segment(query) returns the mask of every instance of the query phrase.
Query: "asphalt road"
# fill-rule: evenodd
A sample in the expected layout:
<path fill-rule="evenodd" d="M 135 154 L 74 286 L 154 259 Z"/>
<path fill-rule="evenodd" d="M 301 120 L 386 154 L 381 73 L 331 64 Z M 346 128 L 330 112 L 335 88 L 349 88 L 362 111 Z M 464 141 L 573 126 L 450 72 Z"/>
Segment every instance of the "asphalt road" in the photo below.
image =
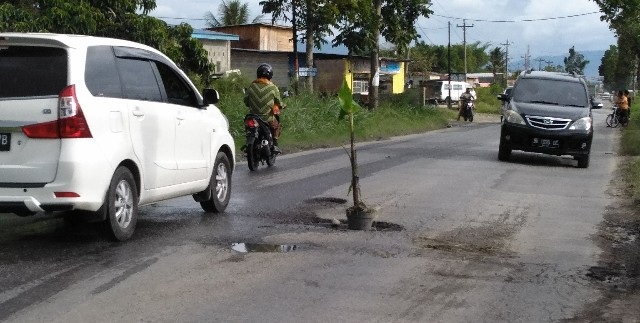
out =
<path fill-rule="evenodd" d="M 348 231 L 343 223 L 332 227 L 331 220 L 344 220 L 349 198 L 350 163 L 343 149 L 325 149 L 281 156 L 273 168 L 249 172 L 245 164 L 239 164 L 234 174 L 233 195 L 226 214 L 206 215 L 189 196 L 140 208 L 142 214 L 133 239 L 125 243 L 106 242 L 95 226 L 67 226 L 62 219 L 51 216 L 24 218 L 0 214 L 0 322 L 190 322 L 213 321 L 256 322 L 414 322 L 475 322 L 638 321 L 640 257 L 620 257 L 620 249 L 638 254 L 637 227 L 612 225 L 612 216 L 624 213 L 620 206 L 625 197 L 616 185 L 616 167 L 622 160 L 614 151 L 620 130 L 604 127 L 605 110 L 597 110 L 590 168 L 580 170 L 573 159 L 514 152 L 509 162 L 497 161 L 499 126 L 497 117 L 479 118 L 486 122 L 453 122 L 449 129 L 358 145 L 362 193 L 366 203 L 379 209 L 375 232 Z"/>

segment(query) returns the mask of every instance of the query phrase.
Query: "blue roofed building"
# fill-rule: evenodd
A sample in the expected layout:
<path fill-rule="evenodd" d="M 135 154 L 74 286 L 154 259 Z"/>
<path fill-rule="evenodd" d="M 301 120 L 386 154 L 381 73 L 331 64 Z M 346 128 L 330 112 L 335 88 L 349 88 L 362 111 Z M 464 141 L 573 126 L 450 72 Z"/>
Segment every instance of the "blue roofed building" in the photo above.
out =
<path fill-rule="evenodd" d="M 207 51 L 209 60 L 213 65 L 215 69 L 214 74 L 222 74 L 231 69 L 231 41 L 239 41 L 239 36 L 237 35 L 207 30 L 197 29 L 192 32 L 192 37 L 201 41 L 205 50 Z"/>

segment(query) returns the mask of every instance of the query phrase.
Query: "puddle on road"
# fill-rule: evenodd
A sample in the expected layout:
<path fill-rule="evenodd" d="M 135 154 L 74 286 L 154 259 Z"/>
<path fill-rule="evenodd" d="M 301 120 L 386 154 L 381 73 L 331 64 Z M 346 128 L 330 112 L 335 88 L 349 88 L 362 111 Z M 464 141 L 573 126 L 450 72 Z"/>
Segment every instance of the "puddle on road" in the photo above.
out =
<path fill-rule="evenodd" d="M 300 250 L 302 246 L 294 244 L 271 244 L 249 243 L 232 243 L 231 248 L 235 251 L 242 253 L 258 252 L 265 253 L 283 253 L 295 251 Z"/>
<path fill-rule="evenodd" d="M 339 224 L 329 219 L 319 218 L 321 217 L 314 217 L 309 224 L 311 224 L 341 230 L 347 230 L 347 223 L 346 219 L 342 219 L 338 220 Z M 394 231 L 398 232 L 406 229 L 401 225 L 389 222 L 378 221 L 374 221 L 372 225 L 371 231 Z"/>

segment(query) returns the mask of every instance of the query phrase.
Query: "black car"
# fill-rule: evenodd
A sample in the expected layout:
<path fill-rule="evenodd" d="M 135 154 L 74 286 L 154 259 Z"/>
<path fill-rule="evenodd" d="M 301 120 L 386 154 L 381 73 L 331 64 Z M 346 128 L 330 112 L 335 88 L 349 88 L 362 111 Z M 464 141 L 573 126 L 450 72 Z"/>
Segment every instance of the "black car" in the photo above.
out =
<path fill-rule="evenodd" d="M 537 71 L 528 71 L 522 73 L 516 81 L 511 95 L 502 94 L 497 96 L 508 105 L 502 122 L 498 158 L 503 161 L 508 160 L 513 150 L 517 150 L 555 155 L 571 155 L 576 159 L 580 168 L 588 168 L 593 133 L 591 108 L 594 103 L 589 96 L 587 85 L 583 77 L 573 74 Z"/>

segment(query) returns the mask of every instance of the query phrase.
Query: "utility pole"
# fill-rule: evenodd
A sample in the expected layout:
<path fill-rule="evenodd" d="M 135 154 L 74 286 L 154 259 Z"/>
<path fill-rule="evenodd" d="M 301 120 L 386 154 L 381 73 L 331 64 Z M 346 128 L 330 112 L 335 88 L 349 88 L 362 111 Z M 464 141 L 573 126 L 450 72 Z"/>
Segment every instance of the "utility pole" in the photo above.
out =
<path fill-rule="evenodd" d="M 527 47 L 527 51 L 524 57 L 521 58 L 524 58 L 524 70 L 527 71 L 531 68 L 530 59 L 530 53 L 529 44 Z"/>
<path fill-rule="evenodd" d="M 469 28 L 474 27 L 474 25 L 466 25 L 466 19 L 463 19 L 463 24 L 462 26 L 458 25 L 456 26 L 463 29 L 463 36 L 464 56 L 464 67 L 465 81 L 466 83 L 467 67 L 467 57 L 466 52 L 467 48 L 466 43 L 466 29 Z"/>
<path fill-rule="evenodd" d="M 298 93 L 299 69 L 299 66 L 297 40 L 297 28 L 296 5 L 296 1 L 292 0 L 292 18 L 293 40 L 293 51 L 294 69 L 293 67 L 294 76 L 293 89 L 296 94 Z"/>
<path fill-rule="evenodd" d="M 379 70 L 380 66 L 379 57 L 379 49 L 380 29 L 382 17 L 381 14 L 382 0 L 374 0 L 375 11 L 375 22 L 374 39 L 375 43 L 373 45 L 370 61 L 370 69 L 371 73 L 370 78 L 370 85 L 368 93 L 369 105 L 369 110 L 376 110 L 379 104 L 379 91 L 380 75 Z"/>
<path fill-rule="evenodd" d="M 539 65 L 539 69 L 537 69 L 541 71 L 542 69 L 542 62 L 545 62 L 545 59 L 541 58 L 536 58 L 538 59 L 534 59 L 534 61 L 537 61 Z"/>
<path fill-rule="evenodd" d="M 450 110 L 451 108 L 451 57 L 451 23 L 449 20 L 448 25 L 448 95 L 447 106 Z"/>
<path fill-rule="evenodd" d="M 505 86 L 508 86 L 509 70 L 508 66 L 509 62 L 509 46 L 513 44 L 514 43 L 510 43 L 508 39 L 507 39 L 506 43 L 499 44 L 505 46 L 506 50 L 505 51 Z"/>

